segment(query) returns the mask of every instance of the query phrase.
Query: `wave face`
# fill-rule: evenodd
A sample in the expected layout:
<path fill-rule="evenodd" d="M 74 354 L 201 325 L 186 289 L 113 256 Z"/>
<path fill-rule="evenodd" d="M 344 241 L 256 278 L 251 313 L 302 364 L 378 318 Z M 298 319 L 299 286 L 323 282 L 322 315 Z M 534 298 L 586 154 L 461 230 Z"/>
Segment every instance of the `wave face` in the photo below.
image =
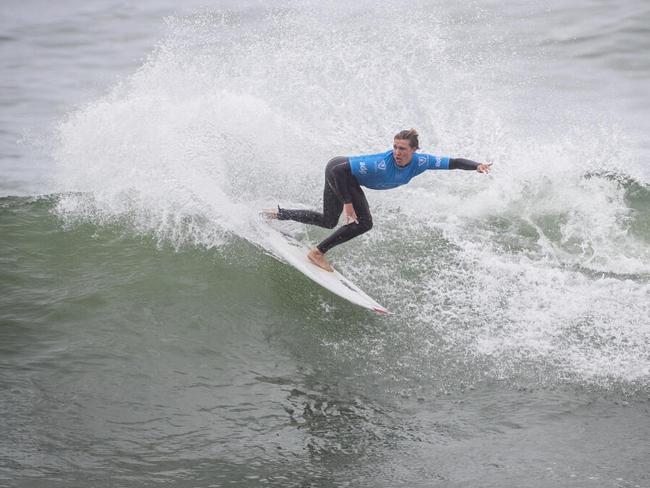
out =
<path fill-rule="evenodd" d="M 431 479 L 501 486 L 539 472 L 542 487 L 548 479 L 645 480 L 646 466 L 628 453 L 647 446 L 647 339 L 643 295 L 648 281 L 641 276 L 592 275 L 585 270 L 533 258 L 535 250 L 500 252 L 477 243 L 478 252 L 423 220 L 403 240 L 402 213 L 386 213 L 384 230 L 367 237 L 363 244 L 337 256 L 337 263 L 367 289 L 384 298 L 397 314 L 379 318 L 324 291 L 235 234 L 210 250 L 189 243 L 173 249 L 170 239 L 150 231 L 145 234 L 128 222 L 60 221 L 60 202 L 72 196 L 55 195 L 47 198 L 0 198 L 0 355 L 2 359 L 0 408 L 8 414 L 1 425 L 1 479 L 65 486 L 93 478 L 98 486 L 135 486 L 155 480 L 174 484 L 222 480 L 247 486 L 258 479 L 271 486 L 366 486 L 428 486 Z M 491 462 L 496 458 L 520 467 L 505 473 Z M 505 232 L 504 219 L 479 232 Z M 567 461 L 556 462 L 558 449 Z M 553 474 L 543 473 L 555 461 Z"/>

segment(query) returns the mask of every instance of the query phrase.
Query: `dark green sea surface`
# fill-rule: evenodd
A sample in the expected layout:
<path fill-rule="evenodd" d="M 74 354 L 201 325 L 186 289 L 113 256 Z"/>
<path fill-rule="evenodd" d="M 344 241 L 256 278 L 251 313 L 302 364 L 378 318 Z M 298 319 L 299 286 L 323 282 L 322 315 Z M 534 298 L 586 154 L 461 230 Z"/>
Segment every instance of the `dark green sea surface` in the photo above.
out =
<path fill-rule="evenodd" d="M 647 377 L 631 381 L 616 377 L 605 383 L 553 374 L 553 366 L 517 364 L 518 369 L 470 354 L 452 338 L 437 337 L 435 320 L 426 323 L 434 330 L 424 337 L 408 309 L 387 318 L 372 315 L 335 297 L 249 243 L 235 238 L 217 250 L 187 246 L 175 251 L 125 227 L 82 224 L 67 228 L 53 212 L 56 198 L 9 198 L 0 199 L 0 485 L 13 487 L 126 486 L 513 486 L 647 486 L 650 427 Z"/>

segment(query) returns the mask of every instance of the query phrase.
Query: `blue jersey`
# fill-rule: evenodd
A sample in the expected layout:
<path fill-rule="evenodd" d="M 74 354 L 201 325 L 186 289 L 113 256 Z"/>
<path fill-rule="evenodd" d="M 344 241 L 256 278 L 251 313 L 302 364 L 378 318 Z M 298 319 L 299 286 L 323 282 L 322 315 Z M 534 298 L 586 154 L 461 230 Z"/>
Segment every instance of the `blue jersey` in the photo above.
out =
<path fill-rule="evenodd" d="M 404 167 L 397 166 L 392 149 L 384 153 L 349 157 L 351 171 L 361 186 L 373 189 L 391 189 L 406 184 L 414 177 L 429 169 L 433 170 L 440 169 L 449 169 L 449 158 L 420 153 L 414 153 L 411 162 Z"/>

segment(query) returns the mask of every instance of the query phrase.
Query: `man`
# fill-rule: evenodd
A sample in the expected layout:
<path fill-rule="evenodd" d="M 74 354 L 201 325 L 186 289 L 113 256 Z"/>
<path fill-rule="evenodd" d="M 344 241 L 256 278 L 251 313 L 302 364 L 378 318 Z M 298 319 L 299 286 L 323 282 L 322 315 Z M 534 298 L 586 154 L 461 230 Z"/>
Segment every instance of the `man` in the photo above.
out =
<path fill-rule="evenodd" d="M 314 264 L 330 272 L 333 271 L 324 254 L 333 247 L 349 240 L 371 229 L 373 224 L 367 200 L 361 186 L 379 190 L 389 189 L 406 184 L 414 177 L 428 169 L 453 169 L 474 170 L 480 173 L 489 173 L 492 163 L 480 164 L 467 159 L 442 157 L 416 152 L 419 147 L 418 132 L 414 129 L 400 131 L 394 138 L 393 149 L 384 153 L 349 157 L 338 157 L 331 160 L 326 167 L 322 213 L 308 210 L 288 209 L 268 210 L 263 213 L 267 218 L 296 221 L 333 229 L 338 223 L 339 217 L 343 212 L 345 224 L 308 252 L 308 258 Z"/>

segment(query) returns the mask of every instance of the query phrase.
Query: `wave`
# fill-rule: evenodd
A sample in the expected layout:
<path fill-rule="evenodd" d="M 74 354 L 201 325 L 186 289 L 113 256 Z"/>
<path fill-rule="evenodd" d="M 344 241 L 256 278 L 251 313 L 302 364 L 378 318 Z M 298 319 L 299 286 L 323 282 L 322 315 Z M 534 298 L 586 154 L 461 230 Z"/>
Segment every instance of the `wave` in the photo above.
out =
<path fill-rule="evenodd" d="M 460 22 L 456 13 L 415 2 L 409 30 L 388 6 L 368 11 L 339 5 L 270 9 L 255 17 L 241 11 L 206 11 L 169 20 L 169 34 L 140 69 L 101 98 L 70 112 L 58 126 L 53 156 L 57 164 L 55 214 L 68 229 L 80 224 L 117 225 L 177 249 L 200 248 L 227 254 L 235 241 L 261 244 L 253 226 L 259 209 L 277 204 L 318 207 L 321 203 L 324 164 L 333 156 L 386 150 L 398 129 L 414 126 L 420 130 L 426 152 L 494 161 L 494 173 L 487 177 L 467 172 L 428 172 L 406 187 L 388 192 L 367 192 L 376 225 L 370 233 L 332 252 L 332 259 L 356 281 L 397 313 L 406 325 L 367 345 L 379 356 L 392 340 L 414 344 L 410 359 L 414 371 L 433 360 L 431 351 L 450 348 L 477 364 L 486 362 L 493 377 L 514 377 L 522 368 L 537 378 L 543 372 L 551 383 L 571 376 L 587 382 L 646 381 L 650 373 L 648 357 L 650 249 L 648 185 L 639 162 L 627 149 L 627 135 L 613 120 L 545 92 L 545 103 L 526 107 L 535 117 L 523 115 L 519 90 L 536 82 L 513 65 L 521 62 L 501 29 L 481 29 L 486 33 L 461 44 L 462 32 L 477 22 L 495 22 L 490 11 L 465 12 Z M 326 235 L 324 230 L 295 226 L 298 237 L 314 242 Z"/>
<path fill-rule="evenodd" d="M 362 243 L 336 255 L 336 264 L 366 290 L 377 296 L 396 312 L 395 316 L 380 320 L 324 291 L 287 266 L 281 265 L 260 248 L 235 235 L 210 250 L 189 243 L 176 248 L 158 243 L 129 222 L 113 223 L 82 221 L 63 225 L 56 212 L 60 201 L 70 195 L 55 195 L 36 199 L 8 198 L 0 199 L 3 259 L 22 263 L 20 273 L 7 266 L 0 280 L 6 292 L 5 312 L 16 318 L 25 313 L 25 304 L 12 298 L 35 294 L 50 304 L 63 299 L 67 316 L 76 316 L 95 304 L 105 304 L 108 292 L 115 307 L 120 307 L 120 292 L 153 295 L 160 285 L 165 270 L 177 269 L 186 291 L 177 315 L 180 324 L 193 299 L 191 291 L 205 279 L 228 282 L 228 295 L 213 297 L 213 317 L 229 316 L 234 308 L 245 323 L 247 313 L 258 315 L 262 309 L 270 317 L 312 322 L 323 345 L 339 358 L 356 363 L 360 374 L 399 379 L 401 389 L 420 388 L 423 377 L 446 389 L 458 389 L 489 378 L 525 387 L 584 385 L 608 388 L 620 384 L 627 392 L 646 387 L 649 376 L 648 310 L 649 276 L 600 275 L 519 254 L 503 254 L 482 246 L 460 248 L 442 229 L 412 228 L 407 240 L 398 229 L 364 237 Z M 66 289 L 78 291 L 62 295 L 59 280 L 68 275 Z M 43 277 L 54 273 L 60 277 L 48 285 Z M 77 275 L 80 265 L 84 269 L 82 282 Z M 23 283 L 22 292 L 14 287 L 17 282 Z M 270 292 L 277 287 L 283 290 L 280 295 Z M 357 331 L 351 334 L 341 334 L 340 330 Z M 162 272 L 151 273 L 154 266 Z"/>

